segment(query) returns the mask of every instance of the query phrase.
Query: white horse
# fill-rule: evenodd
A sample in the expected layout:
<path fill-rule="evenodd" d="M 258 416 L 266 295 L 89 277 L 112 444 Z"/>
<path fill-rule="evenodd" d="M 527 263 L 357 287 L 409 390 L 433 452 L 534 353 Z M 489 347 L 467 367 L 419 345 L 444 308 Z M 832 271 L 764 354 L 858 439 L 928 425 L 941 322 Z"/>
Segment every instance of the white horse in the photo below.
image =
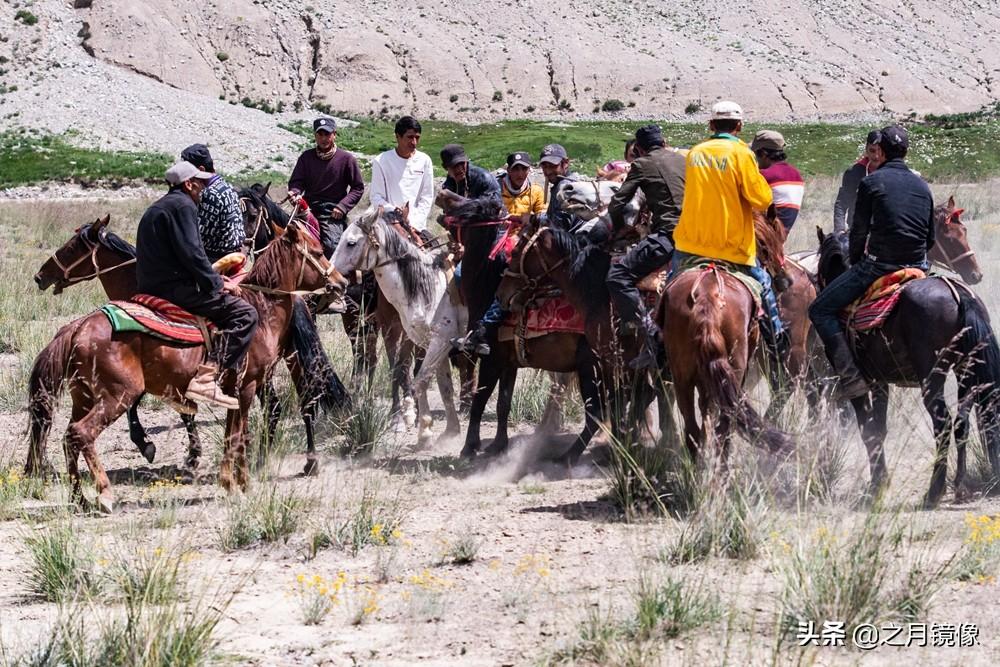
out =
<path fill-rule="evenodd" d="M 467 329 L 467 311 L 457 298 L 457 290 L 448 286 L 454 278 L 444 265 L 446 252 L 433 253 L 423 250 L 392 228 L 390 224 L 402 223 L 404 214 L 395 210 L 387 211 L 380 208 L 357 219 L 346 228 L 331 261 L 339 272 L 373 271 L 382 293 L 399 314 L 405 334 L 413 343 L 426 351 L 423 363 L 414 381 L 414 392 L 417 397 L 418 445 L 425 445 L 431 436 L 433 422 L 426 394 L 431 374 L 436 372 L 438 385 L 447 416 L 446 436 L 459 435 L 460 425 L 456 409 L 449 361 L 450 339 L 462 335 Z"/>
<path fill-rule="evenodd" d="M 608 213 L 608 207 L 613 197 L 621 187 L 621 182 L 604 180 L 572 180 L 566 179 L 558 185 L 555 195 L 563 211 L 570 213 L 583 222 L 574 232 L 587 234 L 599 221 L 611 229 L 611 222 Z M 624 217 L 627 225 L 632 226 L 638 220 L 640 211 L 646 200 L 641 189 L 625 208 Z"/>

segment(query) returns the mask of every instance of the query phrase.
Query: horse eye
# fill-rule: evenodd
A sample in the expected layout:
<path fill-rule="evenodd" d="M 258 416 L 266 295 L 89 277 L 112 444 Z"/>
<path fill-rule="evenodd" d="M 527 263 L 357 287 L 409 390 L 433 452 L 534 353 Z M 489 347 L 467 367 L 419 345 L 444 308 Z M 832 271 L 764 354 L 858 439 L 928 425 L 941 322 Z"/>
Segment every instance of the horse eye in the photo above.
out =
<path fill-rule="evenodd" d="M 352 239 L 351 239 L 347 241 L 347 243 L 348 247 L 352 247 L 356 245 L 357 245 L 357 241 Z"/>

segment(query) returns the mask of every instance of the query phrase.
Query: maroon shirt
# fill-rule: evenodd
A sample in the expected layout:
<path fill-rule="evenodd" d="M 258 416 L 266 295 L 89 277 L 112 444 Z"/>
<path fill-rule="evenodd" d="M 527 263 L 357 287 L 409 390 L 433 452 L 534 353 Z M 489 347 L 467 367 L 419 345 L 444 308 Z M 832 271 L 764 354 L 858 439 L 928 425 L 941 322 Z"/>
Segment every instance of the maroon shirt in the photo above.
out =
<path fill-rule="evenodd" d="M 354 154 L 339 148 L 329 161 L 319 158 L 314 148 L 302 153 L 298 159 L 288 183 L 288 188 L 303 193 L 307 202 L 311 207 L 321 202 L 331 202 L 346 215 L 361 199 L 364 189 L 361 171 Z"/>

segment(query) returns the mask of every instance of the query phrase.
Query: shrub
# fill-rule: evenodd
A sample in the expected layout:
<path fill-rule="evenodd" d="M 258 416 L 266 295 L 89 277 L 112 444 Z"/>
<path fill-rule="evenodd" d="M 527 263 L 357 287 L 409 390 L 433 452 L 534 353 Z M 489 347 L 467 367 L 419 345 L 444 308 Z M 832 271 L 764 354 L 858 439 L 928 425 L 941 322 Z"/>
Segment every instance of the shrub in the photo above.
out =
<path fill-rule="evenodd" d="M 80 542 L 75 527 L 68 521 L 60 521 L 24 538 L 30 557 L 28 584 L 31 591 L 49 602 L 61 602 L 98 590 L 100 584 L 93 553 Z"/>
<path fill-rule="evenodd" d="M 679 563 L 685 563 L 701 561 L 711 557 L 720 557 L 741 560 L 752 560 L 758 556 L 767 534 L 767 507 L 763 493 L 757 482 L 751 481 L 744 483 L 731 479 L 723 488 L 705 494 L 700 506 L 693 512 L 676 543 L 670 547 L 665 555 L 668 561 Z"/>
<path fill-rule="evenodd" d="M 235 550 L 261 542 L 268 543 L 280 540 L 286 541 L 296 530 L 307 509 L 312 503 L 311 499 L 301 496 L 293 489 L 283 492 L 274 483 L 267 485 L 261 485 L 250 494 L 242 498 L 228 503 L 226 520 L 220 531 L 220 543 L 224 550 Z"/>
<path fill-rule="evenodd" d="M 21 9 L 16 12 L 14 19 L 15 21 L 19 21 L 27 26 L 34 26 L 38 21 L 37 16 L 25 9 Z"/>
<path fill-rule="evenodd" d="M 449 100 L 452 104 L 458 101 L 459 97 L 457 94 L 454 94 L 450 95 Z"/>
<path fill-rule="evenodd" d="M 601 110 L 605 112 L 615 112 L 620 111 L 625 108 L 625 104 L 621 100 L 612 98 L 605 100 L 601 106 Z"/>
<path fill-rule="evenodd" d="M 216 55 L 217 59 L 221 62 L 225 62 L 229 59 L 229 55 L 225 52 L 220 51 L 216 53 Z"/>
<path fill-rule="evenodd" d="M 503 95 L 502 91 L 498 90 L 495 90 L 492 96 L 492 101 L 497 102 L 499 102 L 503 100 Z"/>
<path fill-rule="evenodd" d="M 698 113 L 702 107 L 700 102 L 691 102 L 686 105 L 684 112 L 688 115 L 692 115 Z"/>

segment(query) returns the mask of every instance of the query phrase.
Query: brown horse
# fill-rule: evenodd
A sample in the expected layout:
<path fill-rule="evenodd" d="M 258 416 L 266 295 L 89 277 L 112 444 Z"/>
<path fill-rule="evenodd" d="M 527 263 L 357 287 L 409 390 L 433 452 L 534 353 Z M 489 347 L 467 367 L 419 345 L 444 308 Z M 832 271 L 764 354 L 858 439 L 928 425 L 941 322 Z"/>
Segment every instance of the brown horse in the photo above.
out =
<path fill-rule="evenodd" d="M 178 401 L 204 358 L 204 346 L 180 346 L 140 333 L 114 333 L 106 316 L 98 310 L 63 327 L 36 360 L 31 374 L 31 434 L 43 432 L 42 423 L 50 423 L 54 397 L 66 380 L 72 400 L 72 414 L 65 441 L 68 471 L 75 497 L 82 498 L 78 459 L 82 454 L 96 483 L 99 509 L 109 513 L 113 508 L 113 496 L 107 475 L 97 455 L 95 443 L 99 434 L 119 417 L 144 391 Z M 239 377 L 227 372 L 223 385 L 238 393 L 240 409 L 227 412 L 224 452 L 220 468 L 220 483 L 226 490 L 247 489 L 250 472 L 246 457 L 248 412 L 258 387 L 266 381 L 293 333 L 293 308 L 295 297 L 302 290 L 343 289 L 346 282 L 325 260 L 319 242 L 291 223 L 280 241 L 271 244 L 254 265 L 242 288 L 245 297 L 258 311 L 259 323 Z M 32 475 L 40 471 L 44 442 L 32 438 L 25 470 Z"/>
<path fill-rule="evenodd" d="M 60 294 L 66 287 L 98 278 L 110 300 L 129 300 L 136 292 L 135 248 L 126 241 L 108 230 L 110 215 L 78 228 L 75 235 L 54 252 L 33 277 L 36 284 L 42 292 L 52 285 L 54 294 Z M 315 334 L 315 326 L 300 303 L 296 303 L 294 315 L 296 330 L 303 334 L 294 338 L 283 356 L 295 385 L 306 433 L 307 445 L 306 474 L 315 474 L 318 470 L 313 424 L 318 408 L 330 409 L 346 407 L 351 400 L 332 367 Z M 272 383 L 269 379 L 258 391 L 258 398 L 267 417 L 267 437 L 258 452 L 258 465 L 262 464 L 266 454 L 265 447 L 274 440 L 281 414 L 281 403 Z M 130 438 L 148 462 L 153 463 L 157 448 L 149 439 L 137 415 L 141 396 L 127 410 Z M 185 466 L 192 469 L 198 466 L 202 449 L 196 428 L 194 415 L 180 414 L 190 441 Z"/>
<path fill-rule="evenodd" d="M 749 289 L 739 279 L 715 262 L 676 274 L 663 292 L 658 313 L 676 398 L 684 423 L 686 444 L 693 460 L 697 460 L 699 447 L 706 443 L 712 419 L 716 419 L 715 434 L 721 444 L 721 462 L 726 465 L 733 426 L 750 442 L 764 444 L 770 451 L 781 451 L 790 446 L 790 438 L 763 420 L 750 403 L 743 389 L 746 373 L 758 341 L 757 304 Z M 763 218 L 755 221 L 761 263 L 774 277 L 777 288 L 787 283 L 780 261 L 783 256 L 781 232 Z M 699 396 L 699 411 L 695 406 L 695 389 Z M 699 425 L 697 411 L 703 419 Z"/>

